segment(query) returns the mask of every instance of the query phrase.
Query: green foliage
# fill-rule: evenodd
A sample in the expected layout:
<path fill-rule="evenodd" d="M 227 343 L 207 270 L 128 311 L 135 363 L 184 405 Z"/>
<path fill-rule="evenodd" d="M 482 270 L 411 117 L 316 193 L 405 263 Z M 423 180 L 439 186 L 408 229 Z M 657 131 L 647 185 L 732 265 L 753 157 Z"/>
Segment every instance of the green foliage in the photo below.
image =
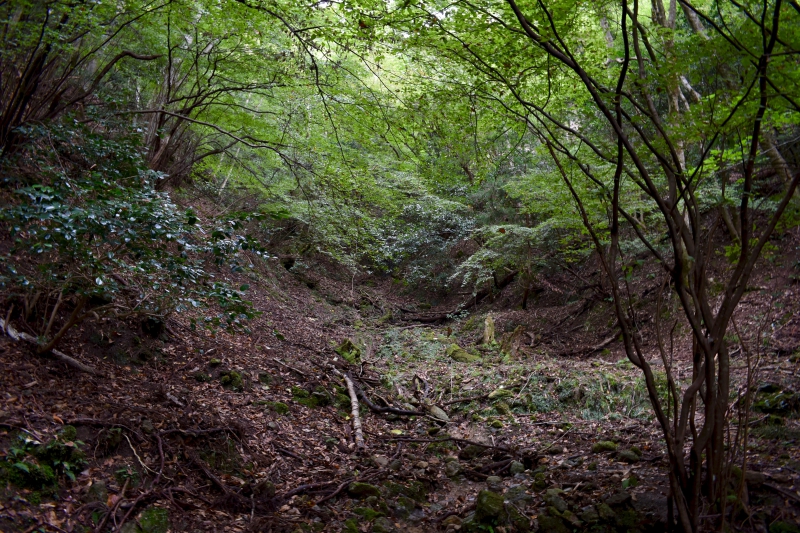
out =
<path fill-rule="evenodd" d="M 0 462 L 1 475 L 18 487 L 36 490 L 54 491 L 57 487 L 59 477 L 63 476 L 72 481 L 76 480 L 76 476 L 86 465 L 85 454 L 79 449 L 84 443 L 76 439 L 76 429 L 72 426 L 65 426 L 52 440 L 42 443 L 26 434 L 19 434 L 12 443 L 4 462 Z"/>
<path fill-rule="evenodd" d="M 211 223 L 211 228 L 203 228 L 191 211 L 184 212 L 156 187 L 161 175 L 145 168 L 138 146 L 132 136 L 108 137 L 84 129 L 59 125 L 49 129 L 41 127 L 27 130 L 27 136 L 56 145 L 57 154 L 32 149 L 27 155 L 38 163 L 40 170 L 34 177 L 21 167 L 7 167 L 6 187 L 16 182 L 14 197 L 0 213 L 0 223 L 13 241 L 13 247 L 4 254 L 0 273 L 0 287 L 11 297 L 35 303 L 45 324 L 57 317 L 59 306 L 68 301 L 74 313 L 52 328 L 54 334 L 62 325 L 69 328 L 89 317 L 133 315 L 163 317 L 170 313 L 213 304 L 220 311 L 203 319 L 207 327 L 243 328 L 245 320 L 258 314 L 244 297 L 247 285 L 235 288 L 215 279 L 210 267 L 218 268 L 228 262 L 234 272 L 239 268 L 241 250 L 263 253 L 243 229 L 248 216 L 240 215 Z M 52 165 L 54 154 L 71 158 L 72 166 Z M 59 337 L 42 339 L 44 343 L 57 341 Z M 43 293 L 51 295 L 46 300 L 36 296 Z M 52 329 L 45 327 L 41 333 L 45 335 Z M 205 231 L 210 237 L 199 237 Z"/>

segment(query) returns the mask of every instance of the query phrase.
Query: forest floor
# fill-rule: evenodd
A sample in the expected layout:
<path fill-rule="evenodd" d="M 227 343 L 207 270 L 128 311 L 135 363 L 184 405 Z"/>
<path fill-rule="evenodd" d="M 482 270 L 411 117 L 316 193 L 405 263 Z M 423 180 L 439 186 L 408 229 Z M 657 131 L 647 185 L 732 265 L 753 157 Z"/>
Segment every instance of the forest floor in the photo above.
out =
<path fill-rule="evenodd" d="M 455 307 L 450 300 L 431 310 L 402 293 L 402 286 L 388 279 L 352 280 L 321 260 L 306 269 L 273 260 L 241 275 L 261 316 L 250 323 L 250 334 L 190 328 L 190 314 L 172 316 L 164 326 L 107 321 L 85 325 L 63 343 L 63 351 L 96 368 L 98 375 L 80 372 L 57 361 L 34 356 L 27 345 L 0 338 L 0 448 L 3 482 L 0 488 L 0 531 L 110 531 L 162 533 L 168 531 L 496 531 L 664 531 L 668 509 L 665 452 L 640 373 L 625 359 L 615 335 L 611 306 L 596 290 L 576 291 L 568 273 L 554 280 L 522 311 L 513 286 L 439 326 L 417 321 Z M 799 406 L 800 284 L 796 284 L 800 234 L 786 234 L 780 256 L 764 263 L 738 311 L 732 391 L 742 391 L 749 365 L 760 388 L 748 426 L 751 437 L 745 473 L 733 526 L 736 530 L 796 532 L 800 521 L 800 424 L 796 418 Z M 678 310 L 672 302 L 656 307 L 661 284 L 654 276 L 640 275 L 645 345 L 658 375 L 664 375 L 655 328 L 657 324 L 678 380 L 691 378 L 687 331 L 673 325 Z M 346 375 L 358 390 L 364 447 L 358 447 Z M 495 341 L 483 342 L 488 315 L 494 323 Z"/>

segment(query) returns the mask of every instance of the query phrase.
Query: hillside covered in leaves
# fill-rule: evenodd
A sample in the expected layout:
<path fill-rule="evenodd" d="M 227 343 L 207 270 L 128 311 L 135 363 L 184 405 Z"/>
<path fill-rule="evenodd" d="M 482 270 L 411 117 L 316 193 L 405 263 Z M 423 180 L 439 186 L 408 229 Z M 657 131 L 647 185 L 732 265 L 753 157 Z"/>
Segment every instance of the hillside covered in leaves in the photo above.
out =
<path fill-rule="evenodd" d="M 9 1 L 0 5 L 0 361 L 0 531 L 165 533 L 169 531 L 362 532 L 800 532 L 800 93 L 800 6 L 794 1 L 655 0 L 520 2 L 509 0 L 292 2 L 281 0 Z"/>

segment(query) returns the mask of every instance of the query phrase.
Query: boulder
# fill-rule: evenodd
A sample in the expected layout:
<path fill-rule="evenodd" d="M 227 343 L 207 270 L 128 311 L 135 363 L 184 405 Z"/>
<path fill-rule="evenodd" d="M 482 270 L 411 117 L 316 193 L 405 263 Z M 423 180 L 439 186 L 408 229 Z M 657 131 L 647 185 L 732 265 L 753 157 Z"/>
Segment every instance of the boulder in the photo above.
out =
<path fill-rule="evenodd" d="M 452 359 L 458 362 L 469 363 L 480 361 L 481 359 L 479 356 L 473 355 L 469 353 L 462 348 L 456 344 L 450 344 L 446 350 L 446 354 Z"/>
<path fill-rule="evenodd" d="M 504 501 L 503 496 L 494 492 L 487 490 L 479 491 L 477 498 L 475 516 L 476 520 L 481 521 L 488 520 L 500 517 L 504 510 Z"/>

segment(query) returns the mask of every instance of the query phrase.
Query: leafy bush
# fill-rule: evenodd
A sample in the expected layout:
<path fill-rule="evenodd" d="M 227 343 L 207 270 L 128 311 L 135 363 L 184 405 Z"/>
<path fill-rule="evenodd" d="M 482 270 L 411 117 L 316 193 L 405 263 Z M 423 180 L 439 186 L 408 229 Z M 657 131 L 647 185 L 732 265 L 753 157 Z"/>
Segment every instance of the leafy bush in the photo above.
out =
<path fill-rule="evenodd" d="M 0 222 L 14 244 L 2 257 L 0 284 L 8 299 L 21 304 L 23 320 L 36 328 L 41 338 L 41 351 L 51 350 L 70 328 L 88 318 L 142 316 L 162 319 L 174 311 L 216 304 L 221 312 L 204 320 L 207 326 L 241 327 L 244 320 L 257 314 L 243 297 L 246 285 L 235 289 L 215 279 L 208 266 L 222 266 L 228 259 L 233 270 L 241 269 L 235 256 L 242 249 L 264 254 L 253 238 L 240 233 L 249 217 L 238 216 L 204 226 L 192 210 L 182 211 L 166 193 L 155 190 L 163 175 L 146 169 L 135 141 L 131 137 L 108 138 L 74 127 L 55 126 L 28 130 L 29 138 L 47 138 L 55 153 L 34 142 L 23 160 L 34 163 L 35 174 L 29 167 L 5 163 L 5 187 L 16 189 L 5 197 Z M 72 307 L 66 317 L 63 309 Z"/>

